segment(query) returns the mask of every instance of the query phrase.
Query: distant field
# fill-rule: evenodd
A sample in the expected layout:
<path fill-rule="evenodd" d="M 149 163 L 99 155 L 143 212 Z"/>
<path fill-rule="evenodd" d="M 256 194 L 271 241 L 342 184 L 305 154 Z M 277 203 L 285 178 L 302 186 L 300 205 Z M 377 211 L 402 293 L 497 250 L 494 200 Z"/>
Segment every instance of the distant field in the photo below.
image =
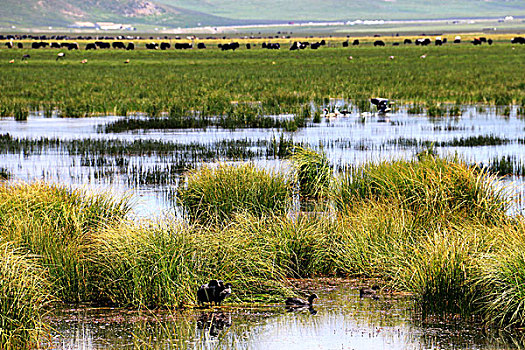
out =
<path fill-rule="evenodd" d="M 411 45 L 392 46 L 393 41 L 402 42 L 403 38 L 385 37 L 386 47 L 372 47 L 372 38 L 360 38 L 361 45 L 342 48 L 343 38 L 331 38 L 325 47 L 316 50 L 288 51 L 290 40 L 281 40 L 282 50 L 261 50 L 262 40 L 243 40 L 237 52 L 217 50 L 218 40 L 206 41 L 207 49 L 155 51 L 141 49 L 134 51 L 102 50 L 92 51 L 65 51 L 65 58 L 57 61 L 57 49 L 6 49 L 1 42 L 0 59 L 0 116 L 24 116 L 30 110 L 44 111 L 48 114 L 58 111 L 63 116 L 80 117 L 103 114 L 123 115 L 136 112 L 157 116 L 165 112 L 172 116 L 189 116 L 200 110 L 200 116 L 215 115 L 298 113 L 312 102 L 320 108 L 330 98 L 344 98 L 359 108 L 366 108 L 370 96 L 381 96 L 396 100 L 400 103 L 417 103 L 430 106 L 444 102 L 461 104 L 472 103 L 483 103 L 496 105 L 525 104 L 525 45 L 510 45 L 508 36 L 497 36 L 493 45 L 474 46 L 468 43 L 424 47 Z M 254 48 L 250 50 L 245 49 L 245 42 L 251 42 Z M 27 61 L 20 61 L 24 53 L 31 56 Z M 308 38 L 312 43 L 321 38 Z M 135 42 L 142 48 L 144 43 Z M 86 42 L 80 42 L 81 49 Z"/>

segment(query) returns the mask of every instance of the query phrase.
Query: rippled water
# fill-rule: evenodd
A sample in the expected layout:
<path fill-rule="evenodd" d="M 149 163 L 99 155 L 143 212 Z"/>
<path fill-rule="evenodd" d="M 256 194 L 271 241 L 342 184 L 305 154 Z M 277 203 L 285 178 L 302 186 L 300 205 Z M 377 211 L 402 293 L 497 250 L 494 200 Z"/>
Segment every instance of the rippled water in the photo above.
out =
<path fill-rule="evenodd" d="M 347 286 L 341 286 L 331 290 L 315 291 L 320 296 L 314 303 L 313 309 L 304 308 L 291 311 L 279 304 L 263 306 L 254 305 L 217 307 L 213 309 L 154 313 L 117 309 L 83 308 L 67 308 L 59 311 L 50 317 L 55 328 L 52 341 L 48 346 L 54 349 L 105 349 L 110 348 L 129 349 L 138 347 L 164 349 L 322 349 L 507 349 L 522 344 L 518 334 L 493 333 L 479 328 L 467 322 L 422 321 L 413 308 L 413 302 L 407 297 L 380 294 L 378 300 L 359 297 L 358 288 Z"/>
<path fill-rule="evenodd" d="M 467 106 L 460 117 L 431 118 L 424 116 L 408 115 L 404 109 L 389 114 L 387 118 L 374 116 L 363 118 L 357 113 L 345 118 L 325 119 L 319 124 L 312 124 L 296 132 L 283 134 L 287 138 L 292 138 L 294 142 L 302 142 L 316 148 L 322 147 L 332 162 L 337 165 L 360 164 L 369 161 L 404 158 L 412 158 L 421 148 L 404 144 L 403 140 L 414 142 L 441 142 L 476 136 L 493 136 L 510 140 L 507 144 L 492 146 L 462 147 L 437 147 L 436 151 L 442 155 L 456 155 L 471 163 L 487 164 L 493 159 L 510 156 L 515 164 L 525 164 L 525 154 L 522 143 L 525 127 L 525 120 L 516 116 L 516 108 L 506 117 L 499 115 L 495 109 Z M 72 156 L 61 148 L 47 148 L 38 152 L 0 153 L 0 167 L 8 170 L 15 179 L 27 181 L 38 179 L 104 190 L 110 189 L 119 193 L 132 192 L 136 199 L 135 210 L 139 215 L 149 216 L 173 210 L 172 191 L 178 185 L 176 180 L 170 183 L 147 183 L 146 179 L 150 173 L 164 173 L 169 165 L 174 164 L 180 155 L 125 156 L 125 166 L 116 165 L 123 160 L 108 156 L 90 159 L 76 155 Z M 38 139 L 44 137 L 64 140 L 85 139 L 127 140 L 157 140 L 182 144 L 198 143 L 210 147 L 222 140 L 268 141 L 281 136 L 281 130 L 241 129 L 233 131 L 220 129 L 194 130 L 152 130 L 145 132 L 131 132 L 116 134 L 104 134 L 97 131 L 99 126 L 119 119 L 119 117 L 86 118 L 78 119 L 46 118 L 32 114 L 26 122 L 16 122 L 12 118 L 0 119 L 0 134 L 8 133 L 15 138 Z M 286 162 L 262 156 L 255 160 L 260 166 L 287 168 Z M 512 177 L 521 186 L 516 190 L 523 193 L 522 178 Z"/>

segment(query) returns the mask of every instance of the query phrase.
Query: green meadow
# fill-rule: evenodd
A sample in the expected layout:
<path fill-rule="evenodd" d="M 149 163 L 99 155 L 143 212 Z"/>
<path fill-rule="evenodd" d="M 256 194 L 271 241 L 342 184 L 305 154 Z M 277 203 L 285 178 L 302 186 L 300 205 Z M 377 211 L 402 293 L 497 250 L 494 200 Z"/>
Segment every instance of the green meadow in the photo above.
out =
<path fill-rule="evenodd" d="M 474 46 L 467 42 L 440 46 L 391 45 L 397 38 L 386 38 L 386 47 L 373 47 L 370 40 L 362 39 L 362 45 L 343 48 L 342 41 L 346 39 L 327 41 L 327 46 L 316 50 L 289 51 L 290 40 L 282 41 L 282 50 L 261 50 L 261 41 L 252 40 L 253 49 L 247 50 L 243 44 L 250 40 L 242 40 L 240 49 L 234 52 L 217 50 L 217 41 L 207 43 L 208 49 L 153 51 L 146 50 L 124 51 L 111 50 L 85 51 L 67 51 L 64 59 L 56 61 L 58 49 L 27 50 L 23 49 L 0 49 L 0 89 L 0 116 L 13 116 L 23 120 L 30 111 L 43 111 L 47 116 L 56 113 L 64 117 L 84 117 L 94 115 L 130 115 L 139 112 L 154 118 L 166 114 L 174 125 L 183 125 L 180 119 L 198 120 L 209 117 L 220 117 L 225 120 L 222 125 L 228 124 L 266 126 L 252 122 L 265 116 L 286 113 L 298 115 L 310 112 L 310 103 L 320 109 L 332 98 L 344 99 L 362 111 L 368 110 L 370 97 L 379 96 L 388 98 L 402 104 L 415 104 L 425 109 L 437 108 L 441 103 L 464 104 L 479 103 L 502 106 L 525 103 L 524 74 L 525 49 L 517 45 L 511 45 L 509 37 L 503 37 L 490 46 Z M 23 54 L 31 54 L 31 59 L 21 61 Z M 268 123 L 266 127 L 276 127 L 275 123 Z"/>

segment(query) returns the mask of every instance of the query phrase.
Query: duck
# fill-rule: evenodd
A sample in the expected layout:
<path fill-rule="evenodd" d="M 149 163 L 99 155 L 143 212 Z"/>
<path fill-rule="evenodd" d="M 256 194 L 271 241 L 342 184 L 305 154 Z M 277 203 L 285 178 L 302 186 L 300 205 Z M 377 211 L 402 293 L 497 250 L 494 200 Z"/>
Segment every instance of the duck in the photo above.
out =
<path fill-rule="evenodd" d="M 363 288 L 359 289 L 359 292 L 360 298 L 364 298 L 369 297 L 373 299 L 378 299 L 377 292 L 380 289 L 379 286 L 375 285 L 370 288 Z"/>
<path fill-rule="evenodd" d="M 300 298 L 291 297 L 286 299 L 285 304 L 288 306 L 300 307 L 307 306 L 312 306 L 314 298 L 315 299 L 319 297 L 315 293 L 310 295 L 306 301 Z"/>
<path fill-rule="evenodd" d="M 213 279 L 209 283 L 201 285 L 197 291 L 197 302 L 202 305 L 202 304 L 207 303 L 218 305 L 220 305 L 224 299 L 230 295 L 232 291 L 231 287 L 232 287 L 231 283 L 225 283 L 221 280 L 217 280 Z"/>

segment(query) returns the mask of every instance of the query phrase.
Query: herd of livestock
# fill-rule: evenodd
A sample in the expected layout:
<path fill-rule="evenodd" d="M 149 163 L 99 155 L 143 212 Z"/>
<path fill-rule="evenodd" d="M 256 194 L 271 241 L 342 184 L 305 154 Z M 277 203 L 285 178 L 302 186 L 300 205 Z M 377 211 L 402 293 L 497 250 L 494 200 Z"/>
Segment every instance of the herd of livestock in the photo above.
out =
<path fill-rule="evenodd" d="M 73 50 L 80 50 L 78 42 L 64 41 L 63 40 L 73 40 L 67 37 L 55 36 L 48 38 L 45 36 L 9 36 L 0 35 L 0 40 L 7 40 L 5 46 L 10 49 L 16 48 L 23 49 L 25 44 L 20 40 L 25 40 L 30 39 L 34 40 L 29 44 L 32 49 L 49 48 Z M 109 49 L 135 50 L 139 46 L 131 41 L 126 42 L 117 40 L 112 37 L 104 37 L 103 40 L 111 40 L 111 42 L 99 40 L 87 43 L 84 48 L 86 50 Z M 173 45 L 169 42 L 164 41 L 158 42 L 152 41 L 144 44 L 145 48 L 151 50 L 167 50 L 172 48 L 181 50 L 194 48 L 193 42 L 177 42 Z M 413 40 L 407 38 L 403 40 L 403 45 L 415 44 L 416 45 L 426 46 L 433 44 L 439 46 L 447 43 L 447 38 L 436 37 L 434 41 L 427 37 Z M 289 50 L 316 49 L 326 45 L 326 41 L 322 40 L 317 42 L 299 41 L 295 41 L 290 45 Z M 242 46 L 238 42 L 233 41 L 229 43 L 219 44 L 216 46 L 223 51 L 231 50 L 234 51 Z M 493 45 L 493 40 L 485 37 L 477 37 L 472 39 L 471 43 L 474 45 L 481 45 L 485 43 L 489 45 Z M 280 49 L 282 44 L 269 42 L 263 42 L 260 46 L 264 49 Z M 351 44 L 348 39 L 341 44 L 344 47 L 361 45 L 359 39 L 354 39 Z M 525 37 L 515 37 L 511 39 L 511 44 L 525 44 Z M 387 46 L 384 40 L 376 40 L 372 42 L 374 46 Z M 206 43 L 200 42 L 196 44 L 196 49 L 206 49 Z M 461 43 L 462 41 L 460 36 L 456 36 L 452 43 Z M 245 45 L 246 49 L 250 49 L 258 44 L 246 43 Z M 91 37 L 79 37 L 75 39 L 92 40 Z M 394 46 L 399 46 L 401 42 L 394 42 L 390 44 Z M 53 40 L 60 40 L 61 42 Z"/>

